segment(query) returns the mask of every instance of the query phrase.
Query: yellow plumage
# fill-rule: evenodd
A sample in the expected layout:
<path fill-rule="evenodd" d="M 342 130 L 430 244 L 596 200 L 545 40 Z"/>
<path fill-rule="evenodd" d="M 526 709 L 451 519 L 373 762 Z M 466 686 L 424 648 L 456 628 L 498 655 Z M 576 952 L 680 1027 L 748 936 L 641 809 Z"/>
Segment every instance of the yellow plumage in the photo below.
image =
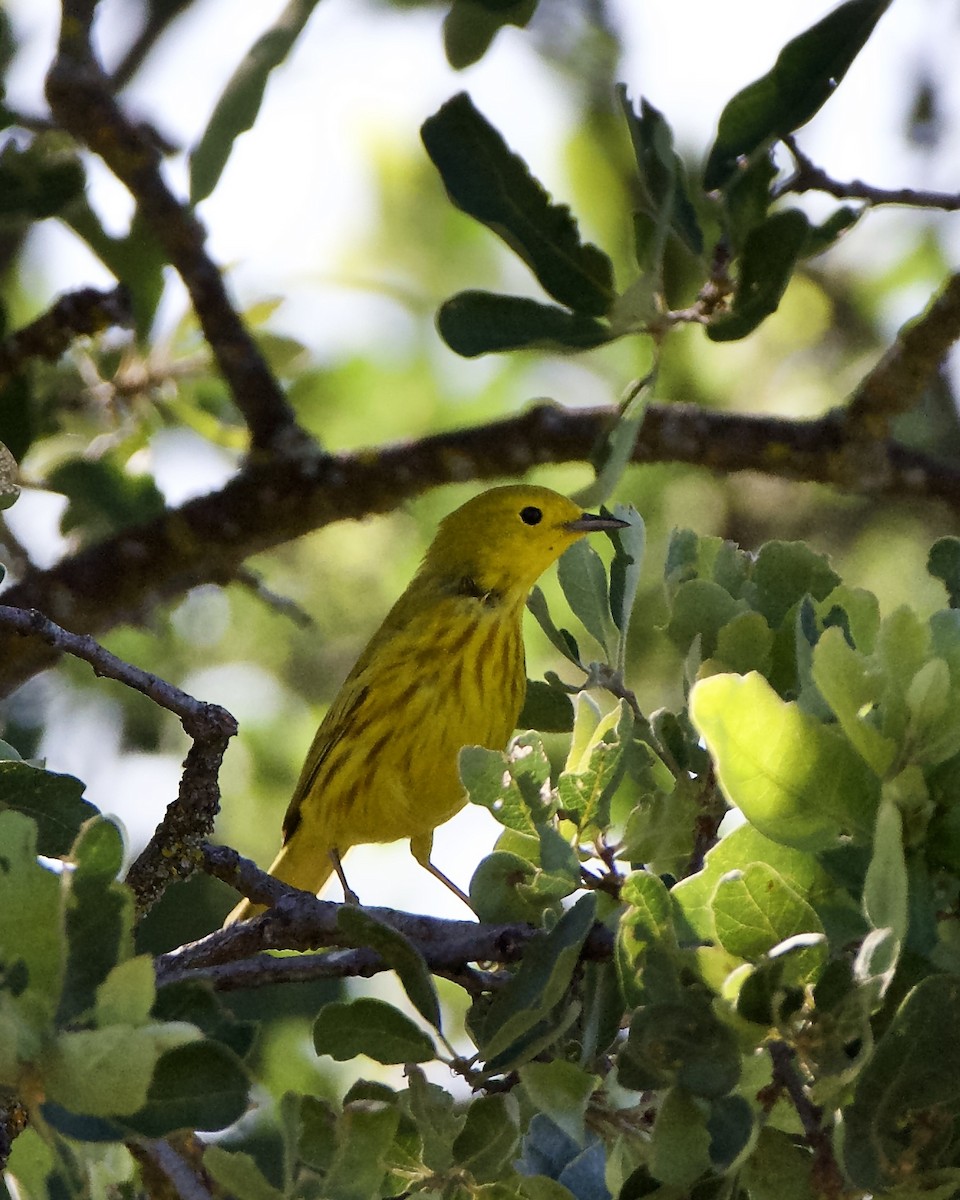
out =
<path fill-rule="evenodd" d="M 350 845 L 410 838 L 414 857 L 450 886 L 454 886 L 429 862 L 433 830 L 456 813 L 466 800 L 458 774 L 458 753 L 465 744 L 503 749 L 514 727 L 524 700 L 526 676 L 521 624 L 526 598 L 537 577 L 569 546 L 592 530 L 620 527 L 622 522 L 585 513 L 570 500 L 546 488 L 513 484 L 482 493 L 445 518 L 410 585 L 394 605 L 350 673 L 315 735 L 283 823 L 283 845 L 269 873 L 296 887 L 317 893 Z M 227 925 L 263 910 L 244 900 L 228 915 Z"/>

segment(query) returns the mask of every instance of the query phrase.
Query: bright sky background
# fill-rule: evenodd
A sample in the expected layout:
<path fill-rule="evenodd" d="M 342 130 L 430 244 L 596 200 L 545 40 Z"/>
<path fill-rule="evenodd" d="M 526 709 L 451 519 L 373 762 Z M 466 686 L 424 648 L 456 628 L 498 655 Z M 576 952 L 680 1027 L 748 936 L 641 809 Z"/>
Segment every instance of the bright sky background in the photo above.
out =
<path fill-rule="evenodd" d="M 507 28 L 481 63 L 460 74 L 446 67 L 440 42 L 441 9 L 393 11 L 354 0 L 322 0 L 292 59 L 273 76 L 256 129 L 239 140 L 217 192 L 201 208 L 214 258 L 227 267 L 242 304 L 273 294 L 287 298 L 273 324 L 305 340 L 321 358 L 402 343 L 406 318 L 392 302 L 334 283 L 345 254 L 377 220 L 369 164 L 371 148 L 383 144 L 418 145 L 418 127 L 449 95 L 464 88 L 559 200 L 565 196 L 561 146 L 571 114 L 557 79 L 530 50 L 531 33 Z M 958 155 L 941 153 L 937 161 L 904 147 L 901 132 L 917 69 L 927 71 L 940 85 L 950 123 L 942 146 L 955 145 L 960 107 L 960 12 L 953 0 L 896 0 L 833 100 L 800 139 L 809 154 L 840 177 L 860 176 L 877 185 L 958 188 Z M 701 151 L 710 141 L 723 104 L 734 92 L 769 68 L 782 44 L 834 7 L 825 0 L 722 0 L 621 0 L 611 5 L 627 45 L 622 74 L 632 96 L 645 95 L 668 116 L 682 145 Z M 224 82 L 249 46 L 285 5 L 279 0 L 207 0 L 188 14 L 152 56 L 126 101 L 186 149 L 198 138 Z M 72 734 L 46 747 L 49 765 L 86 778 L 91 799 L 113 810 L 120 795 L 138 798 L 122 812 L 135 842 L 147 835 L 176 786 L 180 760 L 120 754 L 119 733 L 85 696 L 83 711 L 63 695 Z M 43 112 L 42 83 L 56 36 L 58 5 L 51 0 L 5 0 L 28 45 L 12 76 L 9 103 Z M 90 283 L 109 286 L 109 276 L 53 221 L 33 245 L 30 263 L 47 294 Z M 493 839 L 483 814 L 470 809 L 438 834 L 438 863 L 462 882 Z M 902 216 L 881 215 L 848 238 L 841 253 L 879 265 L 897 252 Z M 371 846 L 350 854 L 351 877 L 366 902 L 397 902 L 397 876 L 383 870 L 383 849 Z M 405 903 L 458 917 L 463 913 L 412 861 L 403 876 Z M 125 9 L 113 0 L 101 0 L 97 29 L 108 64 L 127 40 Z M 120 228 L 130 213 L 129 197 L 103 170 L 93 169 L 93 200 Z M 23 501 L 10 512 L 11 521 L 42 524 L 49 539 L 51 517 Z M 170 164 L 170 178 L 185 190 L 183 161 Z M 550 22 L 559 6 L 543 0 L 543 19 Z M 182 302 L 173 291 L 170 312 Z M 484 368 L 463 363 L 463 373 Z"/>

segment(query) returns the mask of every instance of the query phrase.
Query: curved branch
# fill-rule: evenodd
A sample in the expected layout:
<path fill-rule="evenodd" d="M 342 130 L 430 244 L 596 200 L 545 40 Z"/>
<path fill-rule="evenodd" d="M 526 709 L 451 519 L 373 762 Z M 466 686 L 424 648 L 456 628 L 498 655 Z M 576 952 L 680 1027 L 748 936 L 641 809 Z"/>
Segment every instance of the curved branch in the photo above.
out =
<path fill-rule="evenodd" d="M 96 633 L 144 619 L 150 611 L 203 583 L 229 583 L 247 556 L 268 550 L 335 521 L 392 511 L 405 501 L 441 484 L 516 476 L 545 463 L 588 462 L 595 443 L 619 416 L 617 407 L 570 411 L 543 403 L 516 417 L 384 447 L 329 455 L 317 453 L 250 462 L 225 487 L 70 556 L 46 571 L 32 571 L 3 595 L 9 605 L 37 609 L 76 632 Z M 826 483 L 852 494 L 939 499 L 960 514 L 960 468 L 888 440 L 866 441 L 838 410 L 809 422 L 708 410 L 688 404 L 649 406 L 633 454 L 634 463 L 688 463 L 723 472 L 750 470 L 788 479 Z M 0 696 L 56 660 L 56 649 L 0 631 Z"/>
<path fill-rule="evenodd" d="M 951 212 L 960 210 L 960 193 L 905 188 L 890 189 L 873 186 L 860 180 L 842 181 L 835 180 L 800 150 L 792 136 L 783 139 L 796 162 L 796 171 L 774 190 L 776 198 L 788 193 L 801 193 L 812 190 L 821 191 L 836 198 L 863 200 L 870 206 L 889 205 L 930 208 Z"/>
<path fill-rule="evenodd" d="M 157 900 L 170 881 L 191 874 L 197 865 L 203 840 L 211 834 L 220 799 L 218 776 L 225 748 L 237 731 L 237 723 L 229 712 L 217 705 L 198 700 L 160 678 L 122 660 L 98 644 L 92 637 L 67 632 L 38 611 L 0 605 L 0 628 L 8 635 L 36 642 L 86 661 L 98 676 L 114 679 L 137 691 L 179 717 L 184 729 L 193 742 L 186 759 L 177 798 L 169 805 L 164 818 L 148 844 L 128 871 L 126 881 L 135 893 L 139 912 L 146 910 Z"/>
<path fill-rule="evenodd" d="M 296 450 L 310 443 L 307 434 L 298 426 L 292 408 L 229 299 L 222 276 L 205 249 L 205 231 L 193 212 L 176 198 L 166 185 L 160 167 L 160 154 L 154 142 L 126 116 L 113 94 L 113 85 L 95 59 L 89 39 L 95 0 L 63 0 L 63 14 L 57 56 L 47 77 L 46 91 L 51 110 L 62 127 L 100 156 L 135 198 L 140 212 L 185 283 L 198 318 L 217 363 L 250 430 L 252 445 L 256 450 Z"/>

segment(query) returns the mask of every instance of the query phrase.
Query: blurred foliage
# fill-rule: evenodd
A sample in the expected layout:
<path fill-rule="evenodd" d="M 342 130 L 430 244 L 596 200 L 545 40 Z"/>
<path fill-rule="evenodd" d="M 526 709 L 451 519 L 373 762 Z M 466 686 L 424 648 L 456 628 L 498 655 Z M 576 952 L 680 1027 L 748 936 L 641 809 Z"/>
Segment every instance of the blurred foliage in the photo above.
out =
<path fill-rule="evenodd" d="M 822 1194 L 824 1162 L 767 1050 L 788 1045 L 850 1195 L 950 1197 L 960 1188 L 960 1111 L 954 1028 L 960 1017 L 957 905 L 960 894 L 959 569 L 953 515 L 931 504 L 841 495 L 820 485 L 662 465 L 603 473 L 603 455 L 629 457 L 636 408 L 596 461 L 616 500 L 644 514 L 600 559 L 584 547 L 541 583 L 527 627 L 531 729 L 503 753 L 466 751 L 462 776 L 491 833 L 469 890 L 481 919 L 531 921 L 541 932 L 521 964 L 499 970 L 496 990 L 474 997 L 399 956 L 398 982 L 265 988 L 222 999 L 197 984 L 155 990 L 150 956 L 215 929 L 233 898 L 206 876 L 173 888 L 134 933 L 130 893 L 118 882 L 122 820 L 134 855 L 172 797 L 184 736 L 171 715 L 67 662 L 4 702 L 0 760 L 0 1110 L 15 1092 L 31 1114 L 9 1162 L 21 1196 L 143 1193 L 133 1147 L 183 1128 L 226 1129 L 255 1101 L 256 1110 L 203 1155 L 207 1176 L 236 1197 L 430 1195 L 549 1200 L 610 1196 L 804 1198 Z M 373 164 L 380 219 L 336 266 L 373 284 L 405 324 L 402 354 L 377 344 L 322 364 L 280 328 L 268 297 L 243 314 L 305 428 L 333 451 L 485 422 L 544 392 L 571 403 L 615 401 L 648 375 L 655 398 L 785 418 L 814 418 L 839 405 L 949 271 L 942 227 L 927 214 L 876 215 L 837 201 L 815 210 L 787 192 L 778 143 L 816 114 L 868 39 L 886 4 L 852 0 L 787 45 L 769 72 L 729 101 L 701 164 L 682 157 L 666 114 L 618 83 L 612 29 L 587 21 L 565 50 L 546 4 L 452 0 L 436 48 L 459 68 L 497 51 L 498 30 L 512 24 L 551 62 L 580 105 L 564 146 L 565 177 L 541 181 L 464 92 L 425 122 L 424 144 L 384 147 Z M 61 132 L 0 106 L 0 308 L 5 335 L 51 304 L 26 254 L 32 227 L 56 219 L 132 291 L 136 332 L 79 340 L 57 363 L 28 359 L 0 378 L 0 459 L 0 516 L 0 559 L 14 581 L 57 539 L 31 530 L 53 511 L 65 554 L 134 527 L 235 472 L 246 444 L 244 426 L 191 315 L 159 321 L 167 260 L 141 212 L 120 234 L 100 214 L 91 163 Z M 221 840 L 265 862 L 315 723 L 382 613 L 407 582 L 438 521 L 474 489 L 454 483 L 386 517 L 330 526 L 248 563 L 255 576 L 196 589 L 167 610 L 149 606 L 105 639 L 114 653 L 236 713 L 242 729 L 224 764 Z M 189 155 L 193 199 L 229 184 L 222 171 L 311 14 L 312 3 L 294 0 L 236 69 Z M 950 376 L 943 372 L 894 427 L 904 442 L 955 462 L 960 440 Z M 146 4 L 118 74 L 132 74 L 189 3 Z M 920 80 L 907 134 L 943 119 L 935 83 Z M 565 493 L 590 486 L 594 470 L 566 464 L 532 474 Z M 615 936 L 613 961 L 578 961 L 594 920 Z M 20 33 L 0 11 L 0 69 L 15 61 Z M 468 378 L 438 341 L 486 359 Z M 409 884 L 392 858 L 378 860 L 406 907 Z M 306 628 L 289 620 L 289 602 L 312 617 Z M 44 755 L 87 780 L 45 770 Z M 705 851 L 728 805 L 723 839 Z M 67 863 L 55 874 L 36 853 Z"/>

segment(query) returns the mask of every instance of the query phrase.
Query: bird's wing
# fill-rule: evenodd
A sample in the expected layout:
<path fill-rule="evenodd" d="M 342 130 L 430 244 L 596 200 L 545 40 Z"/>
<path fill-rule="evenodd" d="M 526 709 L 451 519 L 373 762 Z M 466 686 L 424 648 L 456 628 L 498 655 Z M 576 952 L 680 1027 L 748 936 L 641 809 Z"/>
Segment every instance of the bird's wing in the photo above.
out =
<path fill-rule="evenodd" d="M 352 688 L 348 679 L 318 729 L 304 762 L 296 788 L 287 809 L 283 823 L 283 838 L 284 844 L 292 837 L 300 823 L 303 801 L 313 790 L 324 763 L 332 751 L 343 739 L 351 737 L 351 732 L 367 701 L 370 691 L 369 686 L 356 684 Z"/>

